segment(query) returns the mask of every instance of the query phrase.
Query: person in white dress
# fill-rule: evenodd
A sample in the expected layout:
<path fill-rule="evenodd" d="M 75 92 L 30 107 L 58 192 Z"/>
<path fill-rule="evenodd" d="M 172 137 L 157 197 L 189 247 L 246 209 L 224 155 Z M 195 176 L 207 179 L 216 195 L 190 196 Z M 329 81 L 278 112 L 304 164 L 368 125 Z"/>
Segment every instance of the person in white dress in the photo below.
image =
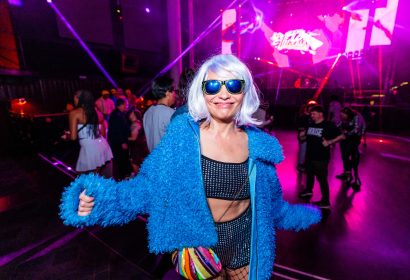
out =
<path fill-rule="evenodd" d="M 70 132 L 69 139 L 74 141 L 78 139 L 81 147 L 75 170 L 82 173 L 89 172 L 103 173 L 107 175 L 107 171 L 102 169 L 106 167 L 113 157 L 111 149 L 105 138 L 106 129 L 103 114 L 94 108 L 94 98 L 91 92 L 84 90 L 78 90 L 74 96 L 74 103 L 76 107 L 69 115 L 69 126 Z"/>

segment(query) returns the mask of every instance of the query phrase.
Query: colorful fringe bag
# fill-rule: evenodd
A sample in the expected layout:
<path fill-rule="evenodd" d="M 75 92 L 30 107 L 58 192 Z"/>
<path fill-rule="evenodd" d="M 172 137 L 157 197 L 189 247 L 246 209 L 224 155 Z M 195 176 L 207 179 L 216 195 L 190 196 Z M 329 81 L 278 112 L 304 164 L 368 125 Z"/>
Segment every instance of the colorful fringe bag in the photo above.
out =
<path fill-rule="evenodd" d="M 181 250 L 174 251 L 172 255 L 172 262 L 176 267 L 176 271 L 182 276 L 187 279 L 194 280 L 199 280 L 208 279 L 216 276 L 220 273 L 222 269 L 222 265 L 219 259 L 216 254 L 213 250 L 209 248 L 199 247 L 193 248 L 184 248 Z"/>
<path fill-rule="evenodd" d="M 219 275 L 222 270 L 222 265 L 218 257 L 214 251 L 210 248 L 199 247 L 192 248 L 184 248 L 181 250 L 177 250 L 172 253 L 172 261 L 178 273 L 185 278 L 191 280 L 203 280 L 215 277 L 215 276 Z M 217 222 L 220 222 L 236 200 L 237 197 L 242 190 L 248 181 L 249 175 L 246 180 L 236 194 L 234 199 L 220 217 Z"/>

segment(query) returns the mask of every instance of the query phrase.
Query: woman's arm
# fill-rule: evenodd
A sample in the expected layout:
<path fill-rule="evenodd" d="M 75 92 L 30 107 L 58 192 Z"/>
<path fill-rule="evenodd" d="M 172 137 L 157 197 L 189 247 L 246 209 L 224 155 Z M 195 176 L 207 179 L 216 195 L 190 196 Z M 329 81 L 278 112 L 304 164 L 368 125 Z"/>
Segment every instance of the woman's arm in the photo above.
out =
<path fill-rule="evenodd" d="M 150 203 L 150 193 L 153 186 L 144 172 L 140 172 L 140 174 L 132 179 L 119 182 L 101 177 L 93 174 L 83 175 L 79 177 L 68 186 L 63 193 L 60 208 L 60 216 L 64 224 L 77 227 L 97 225 L 105 226 L 120 225 L 130 222 L 140 213 L 149 213 L 148 207 Z M 90 211 L 85 211 L 79 207 L 80 199 L 80 195 L 84 199 L 84 195 L 92 198 L 88 200 L 93 202 Z"/>
<path fill-rule="evenodd" d="M 104 118 L 102 113 L 97 109 L 96 112 L 97 114 L 100 127 L 100 131 L 101 137 L 102 135 L 105 139 L 106 137 L 106 122 Z"/>
<path fill-rule="evenodd" d="M 70 139 L 72 140 L 76 140 L 77 138 L 77 125 L 78 121 L 77 118 L 78 114 L 77 110 L 74 110 L 70 112 L 69 117 L 69 123 Z"/>
<path fill-rule="evenodd" d="M 141 129 L 141 126 L 139 122 L 137 122 L 135 127 L 136 128 L 132 129 L 130 137 L 128 139 L 129 141 L 133 141 L 137 140 L 139 133 Z"/>

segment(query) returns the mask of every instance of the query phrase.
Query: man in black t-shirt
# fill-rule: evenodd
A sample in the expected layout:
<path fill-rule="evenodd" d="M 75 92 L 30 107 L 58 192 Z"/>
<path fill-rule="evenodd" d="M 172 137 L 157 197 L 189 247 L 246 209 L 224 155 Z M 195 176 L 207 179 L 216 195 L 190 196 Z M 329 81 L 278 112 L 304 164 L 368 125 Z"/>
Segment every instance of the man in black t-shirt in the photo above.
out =
<path fill-rule="evenodd" d="M 343 135 L 333 123 L 324 119 L 324 112 L 322 106 L 315 106 L 310 109 L 310 116 L 312 121 L 306 128 L 305 132 L 301 132 L 300 137 L 306 137 L 307 146 L 306 151 L 306 189 L 298 194 L 301 197 L 311 197 L 314 184 L 314 178 L 316 177 L 319 183 L 322 195 L 322 199 L 320 201 L 312 202 L 321 208 L 330 208 L 329 191 L 329 187 L 327 179 L 328 171 L 328 166 L 330 158 L 330 145 L 331 145 L 343 139 Z"/>

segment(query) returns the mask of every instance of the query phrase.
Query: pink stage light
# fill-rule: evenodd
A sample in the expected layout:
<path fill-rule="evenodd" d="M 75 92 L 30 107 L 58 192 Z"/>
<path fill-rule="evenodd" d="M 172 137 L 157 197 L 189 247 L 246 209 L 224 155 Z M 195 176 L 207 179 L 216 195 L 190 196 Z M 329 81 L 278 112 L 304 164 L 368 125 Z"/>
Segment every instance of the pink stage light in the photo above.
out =
<path fill-rule="evenodd" d="M 47 0 L 47 3 L 52 3 L 52 0 Z"/>
<path fill-rule="evenodd" d="M 146 13 L 150 13 L 150 9 L 148 8 L 149 7 L 145 8 L 145 11 Z"/>
<path fill-rule="evenodd" d="M 17 6 L 23 6 L 23 4 L 22 0 L 8 0 L 8 2 L 10 5 Z"/>

